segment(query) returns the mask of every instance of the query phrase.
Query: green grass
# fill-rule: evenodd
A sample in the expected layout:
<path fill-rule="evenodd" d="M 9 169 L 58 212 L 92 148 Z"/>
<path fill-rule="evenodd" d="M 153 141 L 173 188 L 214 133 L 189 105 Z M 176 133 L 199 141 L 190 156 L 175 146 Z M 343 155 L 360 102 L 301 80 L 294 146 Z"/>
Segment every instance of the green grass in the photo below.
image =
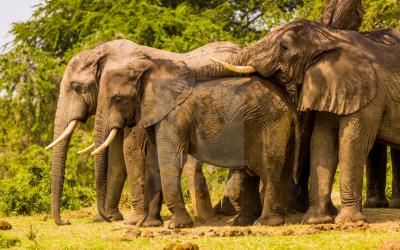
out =
<path fill-rule="evenodd" d="M 311 230 L 312 226 L 297 224 L 287 225 L 279 227 L 251 227 L 243 228 L 224 226 L 205 226 L 199 225 L 191 229 L 184 229 L 177 233 L 170 231 L 172 235 L 162 236 L 158 233 L 164 228 L 145 229 L 141 227 L 142 236 L 128 241 L 122 239 L 127 230 L 133 228 L 125 225 L 121 222 L 105 223 L 91 223 L 92 214 L 83 211 L 79 212 L 64 213 L 64 217 L 68 218 L 73 223 L 68 226 L 56 226 L 52 220 L 43 215 L 29 216 L 15 216 L 3 218 L 12 224 L 14 229 L 2 232 L 3 237 L 16 238 L 20 240 L 13 249 L 161 249 L 170 243 L 195 243 L 202 249 L 335 249 L 375 249 L 385 241 L 400 239 L 400 209 L 382 210 L 367 210 L 367 215 L 374 222 L 367 228 L 357 228 L 342 230 L 319 231 Z M 211 228 L 221 235 L 232 230 L 250 230 L 257 235 L 251 236 L 212 237 L 207 234 Z M 298 222 L 300 215 L 289 215 L 288 223 Z M 153 232 L 155 238 L 145 238 L 143 234 L 148 231 Z M 224 221 L 220 221 L 218 225 L 225 225 Z M 199 236 L 199 232 L 204 232 L 205 236 Z M 130 211 L 124 211 L 126 215 Z"/>

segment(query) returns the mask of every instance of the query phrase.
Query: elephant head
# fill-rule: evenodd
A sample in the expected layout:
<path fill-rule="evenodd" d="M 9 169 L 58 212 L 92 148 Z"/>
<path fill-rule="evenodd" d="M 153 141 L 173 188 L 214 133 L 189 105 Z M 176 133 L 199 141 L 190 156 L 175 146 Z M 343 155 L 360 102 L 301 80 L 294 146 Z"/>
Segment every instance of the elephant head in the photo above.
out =
<path fill-rule="evenodd" d="M 373 57 L 364 47 L 372 46 L 360 33 L 349 31 L 335 31 L 327 28 L 318 23 L 309 21 L 295 21 L 279 27 L 254 44 L 243 49 L 239 54 L 232 57 L 227 63 L 221 62 L 225 69 L 221 69 L 221 65 L 213 65 L 213 69 L 207 69 L 210 75 L 228 75 L 227 70 L 232 70 L 239 73 L 243 73 L 243 67 L 248 72 L 257 72 L 264 77 L 270 78 L 282 84 L 302 84 L 297 108 L 301 111 L 311 110 L 332 112 L 341 115 L 353 113 L 370 102 L 377 92 L 377 75 L 373 61 Z M 197 75 L 207 76 L 207 72 L 198 72 Z"/>
<path fill-rule="evenodd" d="M 191 71 L 184 62 L 173 60 L 154 58 L 139 51 L 132 51 L 126 58 L 120 59 L 116 62 L 107 62 L 101 78 L 95 124 L 95 145 L 97 149 L 91 153 L 95 154 L 96 170 L 96 179 L 97 203 L 99 214 L 106 220 L 110 220 L 104 209 L 105 201 L 107 166 L 107 153 L 108 147 L 114 138 L 118 130 L 128 127 L 138 126 L 143 128 L 147 128 L 155 124 L 161 120 L 172 110 L 190 95 L 194 84 L 194 78 Z"/>
<path fill-rule="evenodd" d="M 51 201 L 52 215 L 57 225 L 64 225 L 70 222 L 60 219 L 60 205 L 64 179 L 66 158 L 70 139 L 74 129 L 79 122 L 86 122 L 89 116 L 94 114 L 97 106 L 99 82 L 102 70 L 107 60 L 114 57 L 116 53 L 126 50 L 126 46 L 133 46 L 136 44 L 123 40 L 114 42 L 114 44 L 105 44 L 96 48 L 79 53 L 71 59 L 65 70 L 60 86 L 60 90 L 54 125 L 54 141 L 46 148 L 53 148 L 52 155 Z"/>

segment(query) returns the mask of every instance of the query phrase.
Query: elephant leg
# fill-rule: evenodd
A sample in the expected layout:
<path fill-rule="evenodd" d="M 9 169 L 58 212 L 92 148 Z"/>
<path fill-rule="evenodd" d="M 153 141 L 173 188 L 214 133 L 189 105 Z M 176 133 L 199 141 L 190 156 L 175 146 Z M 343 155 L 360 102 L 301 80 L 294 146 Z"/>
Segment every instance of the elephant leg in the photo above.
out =
<path fill-rule="evenodd" d="M 368 156 L 366 167 L 367 185 L 366 199 L 363 206 L 366 208 L 375 208 L 388 207 L 388 201 L 385 196 L 386 174 L 387 150 L 387 146 L 377 143 L 375 143 Z"/>
<path fill-rule="evenodd" d="M 145 147 L 147 138 L 145 129 L 133 128 L 124 128 L 124 144 L 123 148 L 126 167 L 128 178 L 128 183 L 130 188 L 130 192 L 132 200 L 132 212 L 130 216 L 123 222 L 126 224 L 131 225 L 135 225 L 140 222 L 144 220 L 147 214 L 148 208 L 145 199 Z"/>
<path fill-rule="evenodd" d="M 317 113 L 317 116 L 311 140 L 311 146 L 310 183 L 310 206 L 304 216 L 303 220 L 310 224 L 328 223 L 333 222 L 331 195 L 334 177 L 338 161 L 337 138 L 337 126 L 335 120 L 329 115 Z"/>
<path fill-rule="evenodd" d="M 162 204 L 163 197 L 162 193 L 160 173 L 158 163 L 156 144 L 153 136 L 148 136 L 148 144 L 145 165 L 146 166 L 145 173 L 145 196 L 146 204 L 148 204 L 148 213 L 145 220 L 139 225 L 145 227 L 151 227 L 162 226 L 163 222 L 160 215 Z"/>
<path fill-rule="evenodd" d="M 210 196 L 207 185 L 206 180 L 202 171 L 202 163 L 198 161 L 189 155 L 188 155 L 186 163 L 183 170 L 184 173 L 188 182 L 188 186 L 191 197 L 192 203 L 192 208 L 195 214 L 199 219 L 203 220 L 207 220 L 211 219 L 215 217 L 215 213 L 212 207 Z"/>
<path fill-rule="evenodd" d="M 124 136 L 122 131 L 120 131 L 109 148 L 108 162 L 107 181 L 107 189 L 105 205 L 107 213 L 111 216 L 113 220 L 123 220 L 123 216 L 118 207 L 120 201 L 121 195 L 127 175 L 124 158 L 123 151 L 123 138 Z M 93 221 L 96 222 L 104 221 L 104 219 L 98 214 L 94 217 Z"/>
<path fill-rule="evenodd" d="M 293 180 L 292 179 L 290 183 L 289 194 L 290 198 L 289 205 L 289 209 L 293 209 L 300 212 L 306 212 L 309 206 L 309 197 L 308 184 L 310 172 L 310 160 L 309 153 L 308 153 L 300 174 L 298 184 L 295 184 Z"/>
<path fill-rule="evenodd" d="M 168 223 L 167 228 L 192 227 L 193 222 L 185 206 L 182 193 L 181 182 L 182 169 L 185 163 L 187 156 L 187 149 L 184 137 L 184 131 L 176 131 L 178 130 L 175 125 L 168 122 L 162 122 L 156 125 L 156 135 L 158 159 L 161 178 L 161 183 L 163 195 L 167 206 L 172 215 L 171 221 Z"/>
<path fill-rule="evenodd" d="M 378 128 L 371 127 L 370 124 L 379 124 L 379 119 L 374 120 L 370 119 L 363 119 L 363 113 L 342 117 L 341 118 L 339 132 L 339 154 L 340 194 L 342 207 L 338 215 L 335 219 L 335 223 L 358 222 L 365 222 L 365 217 L 362 212 L 362 199 L 363 177 L 363 167 L 366 162 L 369 153 L 374 143 Z"/>
<path fill-rule="evenodd" d="M 400 150 L 392 148 L 391 149 L 392 170 L 392 197 L 390 201 L 389 206 L 391 208 L 400 208 Z"/>
<path fill-rule="evenodd" d="M 242 180 L 243 182 L 242 176 L 239 171 L 230 170 L 228 176 L 225 186 L 223 196 L 221 200 L 214 206 L 215 213 L 230 216 L 236 215 L 240 209 L 240 190 L 243 186 Z"/>
<path fill-rule="evenodd" d="M 241 175 L 241 183 L 239 196 L 240 208 L 238 215 L 234 218 L 233 225 L 238 226 L 245 226 L 252 225 L 259 216 L 260 216 L 262 208 L 261 207 L 261 202 L 259 192 L 260 177 L 256 176 L 252 176 L 248 175 L 245 171 L 241 170 L 234 174 Z"/>

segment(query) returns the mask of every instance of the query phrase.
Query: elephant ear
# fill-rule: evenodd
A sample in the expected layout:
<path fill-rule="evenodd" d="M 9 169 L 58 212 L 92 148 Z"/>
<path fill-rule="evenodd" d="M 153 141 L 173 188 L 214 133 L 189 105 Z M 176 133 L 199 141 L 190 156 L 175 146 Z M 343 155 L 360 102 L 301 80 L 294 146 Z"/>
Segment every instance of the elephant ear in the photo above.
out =
<path fill-rule="evenodd" d="M 325 52 L 318 57 L 318 60 L 307 69 L 304 76 L 304 80 L 300 96 L 298 109 L 301 111 L 314 110 L 331 112 L 340 115 L 346 115 L 357 111 L 366 105 L 373 99 L 377 92 L 377 75 L 371 58 L 364 52 L 358 48 L 342 45 L 340 48 Z"/>
<path fill-rule="evenodd" d="M 195 79 L 193 74 L 189 67 L 182 61 L 178 61 L 159 59 L 151 59 L 151 63 L 146 70 L 138 85 L 139 101 L 136 116 L 136 123 L 137 125 L 145 128 L 155 124 L 161 120 L 171 111 L 188 97 L 192 92 L 195 83 Z"/>

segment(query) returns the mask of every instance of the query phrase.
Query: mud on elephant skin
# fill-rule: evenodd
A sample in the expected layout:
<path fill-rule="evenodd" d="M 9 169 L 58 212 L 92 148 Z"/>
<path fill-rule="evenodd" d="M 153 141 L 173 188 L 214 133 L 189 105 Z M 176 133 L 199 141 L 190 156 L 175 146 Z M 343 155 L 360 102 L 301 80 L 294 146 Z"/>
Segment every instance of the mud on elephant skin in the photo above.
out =
<path fill-rule="evenodd" d="M 396 115 L 399 108 L 396 100 L 400 98 L 400 81 L 400 70 L 397 66 L 400 62 L 400 45 L 386 45 L 372 41 L 358 32 L 331 30 L 318 23 L 309 21 L 297 21 L 280 26 L 256 43 L 244 49 L 238 54 L 229 59 L 225 66 L 217 65 L 205 67 L 198 75 L 203 78 L 208 75 L 217 76 L 230 76 L 228 69 L 232 69 L 238 72 L 257 72 L 264 77 L 269 77 L 282 84 L 299 84 L 301 88 L 298 111 L 316 111 L 316 121 L 311 141 L 310 207 L 305 217 L 307 223 L 316 223 L 333 222 L 333 217 L 329 212 L 329 202 L 333 179 L 336 167 L 340 165 L 340 185 L 342 208 L 334 221 L 338 223 L 349 221 L 366 221 L 362 211 L 361 199 L 363 166 L 375 140 L 396 147 L 400 146 L 400 118 Z"/>
<path fill-rule="evenodd" d="M 65 169 L 65 165 L 69 142 L 72 133 L 78 122 L 85 122 L 89 117 L 95 113 L 97 105 L 99 79 L 101 79 L 104 63 L 111 58 L 116 58 L 123 57 L 125 51 L 120 47 L 114 46 L 114 50 L 104 51 L 97 48 L 84 51 L 78 54 L 71 59 L 65 71 L 60 86 L 60 91 L 56 114 L 54 125 L 54 136 L 55 140 L 48 148 L 53 147 L 52 158 L 52 190 L 51 194 L 52 200 L 51 204 L 53 217 L 57 225 L 61 225 L 70 224 L 60 218 L 60 205 Z M 124 139 L 122 133 L 118 133 L 117 140 L 110 145 L 108 159 L 109 170 L 107 174 L 108 183 L 113 183 L 113 185 L 108 185 L 105 203 L 105 208 L 108 214 L 115 220 L 119 220 L 123 218 L 118 209 L 118 205 L 123 186 L 127 175 L 125 166 L 125 162 L 122 145 Z M 140 46 L 129 41 L 124 41 L 135 47 L 144 50 L 152 50 L 148 53 L 158 54 L 161 57 L 186 58 L 200 65 L 210 62 L 206 55 L 212 55 L 218 58 L 226 58 L 239 50 L 240 46 L 227 42 L 218 42 L 203 46 L 191 52 L 180 54 L 161 51 Z M 133 204 L 133 215 L 143 213 L 138 210 Z M 130 189 L 134 191 L 135 183 L 130 182 Z M 99 216 L 95 216 L 95 222 L 103 219 Z M 131 140 L 132 143 L 140 143 L 139 138 L 137 141 Z M 159 210 L 159 208 L 150 208 L 154 211 Z M 128 171 L 133 167 L 128 166 Z M 130 130 L 126 136 L 129 137 Z M 129 221 L 132 222 L 132 215 Z"/>
<path fill-rule="evenodd" d="M 104 73 L 99 92 L 99 105 L 97 109 L 95 129 L 96 160 L 103 160 L 105 156 L 104 151 L 115 132 L 127 126 L 138 126 L 146 129 L 152 141 L 156 141 L 158 160 L 160 167 L 162 190 L 168 207 L 172 214 L 170 228 L 190 226 L 192 221 L 184 205 L 181 192 L 180 180 L 182 169 L 188 154 L 199 160 L 213 165 L 230 168 L 244 165 L 253 174 L 259 176 L 265 188 L 262 213 L 256 224 L 278 225 L 283 223 L 281 201 L 281 178 L 283 170 L 292 169 L 295 161 L 288 159 L 298 155 L 298 148 L 290 142 L 295 133 L 297 122 L 297 114 L 281 88 L 258 78 L 227 79 L 196 83 L 191 68 L 182 62 L 149 58 L 137 58 L 134 71 L 129 62 L 120 64 L 118 70 L 113 69 Z M 96 170 L 98 201 L 104 199 L 106 175 L 105 165 L 98 164 Z M 130 72 L 131 76 L 123 78 L 119 77 L 122 71 Z M 290 173 L 283 176 L 291 176 Z"/>

